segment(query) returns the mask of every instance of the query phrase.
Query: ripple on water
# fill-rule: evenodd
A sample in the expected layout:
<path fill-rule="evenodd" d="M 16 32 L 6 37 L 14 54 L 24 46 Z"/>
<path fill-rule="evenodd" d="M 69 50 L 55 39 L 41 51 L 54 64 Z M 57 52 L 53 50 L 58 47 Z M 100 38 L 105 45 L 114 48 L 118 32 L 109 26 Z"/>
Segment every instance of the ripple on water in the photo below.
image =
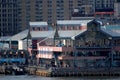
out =
<path fill-rule="evenodd" d="M 113 78 L 112 76 L 112 78 L 108 77 L 104 78 L 98 77 L 93 77 L 95 78 L 91 77 L 47 77 L 33 76 L 24 75 L 18 76 L 14 76 L 6 75 L 8 76 L 2 75 L 0 75 L 0 80 L 120 80 L 120 77 Z"/>

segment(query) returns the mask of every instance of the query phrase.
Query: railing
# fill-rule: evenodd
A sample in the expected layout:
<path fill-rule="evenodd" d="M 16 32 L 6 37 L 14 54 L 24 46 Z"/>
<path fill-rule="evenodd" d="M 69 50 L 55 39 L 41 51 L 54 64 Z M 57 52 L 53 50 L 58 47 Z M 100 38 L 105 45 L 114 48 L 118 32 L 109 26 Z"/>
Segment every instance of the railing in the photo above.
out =
<path fill-rule="evenodd" d="M 110 50 L 111 48 L 111 46 L 75 46 L 76 49 L 87 50 Z"/>
<path fill-rule="evenodd" d="M 74 50 L 74 48 L 72 47 L 61 47 L 49 46 L 39 46 L 38 49 L 40 51 L 46 51 L 46 49 L 49 53 L 49 51 L 52 52 L 57 52 L 70 51 L 70 52 Z"/>
<path fill-rule="evenodd" d="M 74 46 L 77 48 L 111 48 L 111 46 L 107 45 L 99 46 L 95 45 L 97 46 L 88 46 L 83 45 L 79 46 Z"/>
<path fill-rule="evenodd" d="M 77 56 L 76 58 L 77 60 L 82 59 L 94 59 L 92 60 L 97 59 L 105 59 L 105 56 Z M 68 59 L 68 60 L 71 59 L 72 60 L 76 57 L 72 56 L 61 56 L 57 58 L 61 59 L 59 60 L 65 59 L 63 60 Z"/>

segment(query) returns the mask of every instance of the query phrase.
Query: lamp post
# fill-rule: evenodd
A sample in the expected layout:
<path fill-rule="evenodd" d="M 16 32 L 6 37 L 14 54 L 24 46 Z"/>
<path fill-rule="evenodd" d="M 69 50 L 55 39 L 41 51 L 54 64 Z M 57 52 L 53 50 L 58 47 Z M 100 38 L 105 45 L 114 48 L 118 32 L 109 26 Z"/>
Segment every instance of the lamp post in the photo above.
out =
<path fill-rule="evenodd" d="M 9 49 L 11 49 L 11 37 L 9 40 Z"/>
<path fill-rule="evenodd" d="M 76 52 L 76 48 L 75 45 L 76 47 L 75 42 L 75 37 L 72 37 L 74 50 L 74 69 L 76 66 L 76 60 L 77 56 Z"/>
<path fill-rule="evenodd" d="M 111 69 L 113 62 L 113 52 L 112 45 L 113 47 L 112 37 L 107 38 L 109 39 L 110 43 L 110 45 L 109 45 L 111 48 L 111 52 L 109 54 L 110 62 L 110 66 L 109 66 Z"/>
<path fill-rule="evenodd" d="M 3 44 L 3 39 L 4 41 L 3 36 L 3 32 L 1 30 L 1 38 L 2 48 L 2 50 L 4 45 Z"/>

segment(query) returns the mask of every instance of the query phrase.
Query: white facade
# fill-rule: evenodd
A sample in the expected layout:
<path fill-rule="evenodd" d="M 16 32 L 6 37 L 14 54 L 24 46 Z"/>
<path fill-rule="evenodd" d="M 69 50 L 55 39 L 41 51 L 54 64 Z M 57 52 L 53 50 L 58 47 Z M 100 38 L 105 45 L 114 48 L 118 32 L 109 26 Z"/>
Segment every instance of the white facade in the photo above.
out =
<path fill-rule="evenodd" d="M 32 45 L 32 41 L 30 40 L 28 40 L 28 46 L 27 45 L 27 40 L 19 40 L 18 43 L 18 50 L 27 50 L 27 47 L 29 47 Z"/>

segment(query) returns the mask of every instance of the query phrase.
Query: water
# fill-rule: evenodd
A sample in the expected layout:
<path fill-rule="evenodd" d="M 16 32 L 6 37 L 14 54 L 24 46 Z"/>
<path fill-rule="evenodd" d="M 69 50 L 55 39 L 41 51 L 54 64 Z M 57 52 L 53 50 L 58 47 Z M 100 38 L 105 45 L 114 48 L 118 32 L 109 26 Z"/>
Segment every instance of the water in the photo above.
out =
<path fill-rule="evenodd" d="M 3 75 L 0 75 L 0 80 L 120 80 L 120 77 L 118 77 L 112 78 L 114 77 L 110 78 L 108 77 L 104 78 L 106 77 L 103 78 L 99 77 L 100 78 L 96 77 L 48 77 L 34 76 L 23 75 L 21 76 L 12 76 L 6 75 L 8 76 Z"/>

